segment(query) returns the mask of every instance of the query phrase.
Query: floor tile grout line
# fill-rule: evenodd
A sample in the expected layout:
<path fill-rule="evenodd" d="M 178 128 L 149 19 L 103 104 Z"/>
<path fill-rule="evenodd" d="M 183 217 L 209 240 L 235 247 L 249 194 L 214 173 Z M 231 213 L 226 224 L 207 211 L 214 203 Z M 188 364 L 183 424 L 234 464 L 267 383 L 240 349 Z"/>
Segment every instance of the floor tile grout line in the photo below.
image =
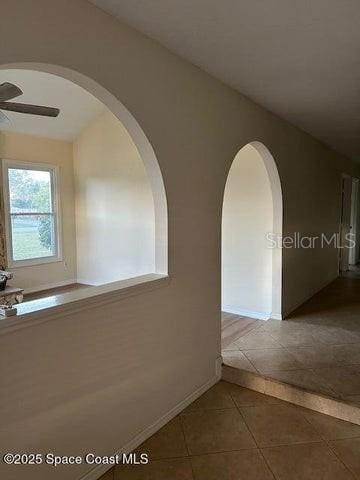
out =
<path fill-rule="evenodd" d="M 187 457 L 182 457 L 184 458 L 188 458 L 189 460 L 190 467 L 193 480 L 195 480 L 195 476 L 193 466 L 191 460 L 190 452 L 188 444 L 186 438 L 184 427 L 181 416 L 181 412 L 180 411 L 179 419 L 180 427 L 182 434 L 183 438 L 187 453 L 188 454 Z"/>
<path fill-rule="evenodd" d="M 258 451 L 263 459 L 270 472 L 275 480 L 279 480 L 278 479 L 268 463 L 259 446 L 257 441 L 246 420 L 240 409 L 237 405 L 230 391 L 229 394 L 230 396 L 234 402 L 239 413 L 249 432 L 253 439 Z"/>
<path fill-rule="evenodd" d="M 251 429 L 247 422 L 245 417 L 242 412 L 240 408 L 235 401 L 230 391 L 229 394 L 235 404 L 238 411 L 245 424 L 251 435 L 260 454 L 268 468 L 275 480 L 278 480 L 278 478 L 265 457 L 265 456 L 262 451 L 260 446 L 256 440 L 255 436 L 251 430 Z M 256 407 L 256 404 L 251 406 Z"/>
<path fill-rule="evenodd" d="M 228 326 L 222 329 L 223 337 L 226 338 L 234 337 L 234 342 L 256 331 L 257 327 L 246 327 L 248 331 L 242 332 L 236 331 L 236 325 L 235 323 L 230 326 Z"/>
<path fill-rule="evenodd" d="M 339 462 L 351 476 L 353 480 L 357 480 L 358 478 L 356 474 L 347 466 L 331 447 L 327 442 L 326 440 L 322 439 L 322 441 L 320 442 L 310 442 L 313 444 L 322 444 L 329 448 L 332 454 L 333 453 L 335 457 Z M 289 444 L 279 445 L 285 447 L 289 447 L 299 445 L 308 445 L 311 443 L 303 443 L 299 444 Z M 267 447 L 261 447 L 260 451 L 263 453 L 261 450 L 263 450 L 275 448 L 279 446 L 269 446 Z"/>
<path fill-rule="evenodd" d="M 291 370 L 309 370 L 325 368 L 360 367 L 360 363 L 340 363 L 324 365 L 320 366 L 314 365 L 309 365 L 296 358 L 293 353 L 289 349 L 289 347 L 282 347 L 280 348 L 248 348 L 243 350 L 239 349 L 241 353 L 243 353 L 250 362 L 251 363 L 250 358 L 246 354 L 246 352 L 252 352 L 262 350 L 260 351 L 269 350 L 284 350 L 288 354 L 292 356 L 295 361 L 300 365 L 298 366 L 304 368 L 291 368 Z M 281 371 L 291 371 L 289 370 L 278 370 Z M 237 351 L 235 350 L 227 350 L 230 351 Z"/>
<path fill-rule="evenodd" d="M 242 338 L 246 337 L 249 334 L 253 332 L 257 329 L 259 329 L 263 327 L 263 325 L 254 325 L 250 330 L 245 333 L 246 334 L 241 335 L 234 340 L 229 343 L 231 344 L 235 343 Z M 225 327 L 225 328 L 222 332 L 226 330 L 227 327 Z M 239 349 L 238 346 L 237 348 Z M 232 323 L 231 325 L 233 325 Z"/>
<path fill-rule="evenodd" d="M 358 475 L 354 472 L 352 470 L 349 466 L 348 467 L 344 461 L 343 461 L 334 448 L 331 443 L 331 440 L 330 440 L 326 442 L 328 447 L 335 456 L 340 462 L 342 464 L 343 464 L 347 471 L 349 471 L 352 476 L 353 476 L 354 480 L 356 480 L 358 479 Z M 351 439 L 340 439 L 343 440 L 353 440 Z"/>
<path fill-rule="evenodd" d="M 211 412 L 215 411 L 230 410 L 236 408 L 235 406 L 231 406 L 227 407 L 218 407 L 208 408 L 204 408 L 198 407 L 200 408 L 195 408 L 187 412 L 180 412 L 179 415 L 184 417 L 193 413 L 195 413 L 203 411 L 211 411 Z"/>
<path fill-rule="evenodd" d="M 258 450 L 258 449 L 257 445 L 256 447 L 248 448 L 233 449 L 227 450 L 222 450 L 209 452 L 205 452 L 200 454 L 193 454 L 189 455 L 189 458 L 194 458 L 198 457 L 216 455 L 226 453 L 233 453 L 251 451 Z"/>
<path fill-rule="evenodd" d="M 342 401 L 345 403 L 346 403 L 344 399 L 342 398 L 344 395 L 334 389 L 325 381 L 326 387 L 329 388 L 330 391 L 333 392 L 334 398 L 335 400 Z M 317 376 L 319 375 L 316 370 L 319 370 L 314 368 L 313 368 L 309 370 L 313 371 L 311 372 L 313 373 Z M 324 367 L 327 368 L 332 368 L 330 367 Z"/>
<path fill-rule="evenodd" d="M 181 413 L 179 416 L 179 419 L 180 427 L 182 434 L 182 435 L 186 449 L 187 453 L 187 457 L 191 456 L 190 455 L 189 448 L 187 444 L 186 437 L 182 421 L 181 417 Z"/>
<path fill-rule="evenodd" d="M 354 478 L 354 480 L 357 478 L 351 470 L 342 460 L 337 454 L 330 444 L 331 440 L 326 439 L 316 427 L 311 424 L 311 423 L 302 411 L 299 408 L 299 412 L 307 422 L 319 435 L 322 439 L 325 444 L 338 460 L 345 468 Z M 324 415 L 319 412 L 317 412 L 321 415 Z M 348 438 L 344 440 L 348 440 L 350 438 Z M 350 423 L 352 422 L 348 422 L 346 423 Z M 357 438 L 359 437 L 355 437 L 353 438 Z M 335 417 L 330 417 L 333 418 Z"/>
<path fill-rule="evenodd" d="M 266 375 L 266 372 L 260 372 L 256 366 L 251 362 L 251 360 L 246 354 L 247 351 L 262 350 L 260 351 L 269 350 L 273 351 L 276 350 L 283 350 L 287 353 L 291 355 L 296 362 L 297 364 L 298 362 L 300 367 L 301 366 L 303 365 L 299 363 L 291 353 L 287 351 L 284 347 L 279 347 L 281 348 L 273 348 L 255 349 L 248 349 L 242 352 L 254 367 L 261 375 Z M 295 368 L 290 368 L 292 369 L 284 370 L 282 371 L 288 371 L 295 370 L 297 369 Z M 299 368 L 296 370 L 300 370 L 300 368 Z"/>
<path fill-rule="evenodd" d="M 257 442 L 240 409 L 238 408 L 239 412 L 253 437 L 256 444 L 266 464 L 270 470 L 273 475 L 275 479 L 277 479 L 276 475 L 272 470 L 264 455 L 262 450 L 270 449 L 275 447 L 288 446 L 304 445 L 315 444 L 322 444 L 326 445 L 338 460 L 345 468 L 355 480 L 357 478 L 350 468 L 348 467 L 336 453 L 329 442 L 311 423 L 299 409 L 300 414 L 314 431 L 319 435 L 320 439 L 319 441 L 290 443 L 274 445 L 270 446 L 260 447 Z M 357 436 L 353 438 L 358 438 Z"/>
<path fill-rule="evenodd" d="M 358 363 L 334 364 L 330 364 L 323 366 L 317 366 L 315 365 L 309 366 L 299 360 L 296 361 L 298 362 L 305 366 L 306 369 L 323 368 L 343 367 L 350 366 L 359 366 L 360 362 Z M 283 347 L 287 352 L 293 356 L 294 356 L 290 350 L 289 352 L 289 348 L 312 348 L 308 346 L 286 346 L 284 347 Z M 349 345 L 350 344 L 344 344 L 342 345 L 328 345 L 327 347 L 339 346 L 341 347 Z M 315 345 L 311 347 L 315 348 Z"/>
<path fill-rule="evenodd" d="M 239 338 L 234 341 L 234 343 L 237 341 L 246 337 L 252 333 L 256 332 L 257 328 L 258 329 L 262 327 L 260 325 L 256 326 L 256 325 L 244 334 L 239 337 Z M 260 333 L 262 333 L 261 331 Z"/>
<path fill-rule="evenodd" d="M 230 407 L 206 408 L 201 408 L 192 410 L 188 412 L 181 412 L 177 415 L 181 416 L 179 417 L 184 416 L 191 415 L 192 413 L 196 413 L 200 411 L 205 411 L 209 412 L 218 411 L 225 411 L 237 409 L 237 407 L 234 403 L 234 406 Z"/>
<path fill-rule="evenodd" d="M 243 350 L 242 353 L 250 363 L 253 368 L 255 369 L 256 373 L 261 374 L 259 375 L 263 375 L 261 373 L 254 364 L 249 358 Z"/>
<path fill-rule="evenodd" d="M 315 427 L 311 423 L 305 416 L 305 414 L 300 410 L 306 407 L 300 407 L 297 405 L 289 402 L 283 401 L 286 405 L 284 406 L 289 406 L 293 408 L 303 417 L 310 426 L 319 436 L 320 440 L 283 444 L 279 444 L 275 446 L 279 446 L 285 446 L 309 444 L 318 443 L 327 443 L 327 441 Z M 247 423 L 245 418 L 241 410 L 242 407 L 251 408 L 255 408 L 260 406 L 258 405 L 254 405 L 244 406 L 239 407 L 238 405 L 237 408 L 245 423 L 253 437 L 256 444 L 259 449 L 273 448 L 274 446 L 267 446 L 263 447 L 259 446 Z M 282 405 L 280 403 L 278 404 L 263 404 L 270 407 L 278 405 Z M 360 438 L 358 437 L 350 437 L 353 438 Z M 325 415 L 318 412 L 321 415 Z M 351 423 L 350 421 L 346 423 Z M 230 396 L 232 396 L 230 392 Z M 241 387 L 244 388 L 246 387 Z M 262 394 L 265 395 L 267 394 Z"/>
<path fill-rule="evenodd" d="M 185 456 L 178 456 L 155 458 L 153 460 L 154 462 L 166 460 L 173 460 L 188 459 L 200 457 L 205 456 L 216 455 L 224 453 L 232 453 L 250 451 L 258 450 L 259 449 L 256 445 L 255 447 L 248 448 L 250 447 L 225 450 L 219 450 L 194 454 L 190 454 Z"/>

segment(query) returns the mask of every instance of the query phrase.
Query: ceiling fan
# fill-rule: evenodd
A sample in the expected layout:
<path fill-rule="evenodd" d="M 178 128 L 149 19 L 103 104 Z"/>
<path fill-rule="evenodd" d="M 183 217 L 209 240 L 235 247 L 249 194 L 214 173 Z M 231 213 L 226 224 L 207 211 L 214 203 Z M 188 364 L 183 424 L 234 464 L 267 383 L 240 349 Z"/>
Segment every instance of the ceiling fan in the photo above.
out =
<path fill-rule="evenodd" d="M 38 115 L 48 117 L 57 117 L 61 111 L 57 108 L 55 108 L 37 105 L 27 104 L 9 101 L 23 94 L 22 90 L 14 84 L 7 82 L 0 84 L 0 122 L 8 122 L 9 120 L 7 116 L 1 110 L 34 115 Z"/>

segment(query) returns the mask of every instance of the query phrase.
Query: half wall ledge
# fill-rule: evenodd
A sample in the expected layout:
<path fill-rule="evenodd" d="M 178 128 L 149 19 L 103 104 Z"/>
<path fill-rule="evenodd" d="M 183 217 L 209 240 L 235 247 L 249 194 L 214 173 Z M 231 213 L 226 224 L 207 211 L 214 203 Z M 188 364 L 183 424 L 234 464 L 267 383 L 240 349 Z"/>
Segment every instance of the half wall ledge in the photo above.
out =
<path fill-rule="evenodd" d="M 49 321 L 65 315 L 74 314 L 81 311 L 120 301 L 124 298 L 135 296 L 166 286 L 170 283 L 170 276 L 161 274 L 147 274 L 128 279 L 114 282 L 99 286 L 92 286 L 75 291 L 30 301 L 16 305 L 18 312 L 16 316 L 10 317 L 0 317 L 0 335 Z"/>

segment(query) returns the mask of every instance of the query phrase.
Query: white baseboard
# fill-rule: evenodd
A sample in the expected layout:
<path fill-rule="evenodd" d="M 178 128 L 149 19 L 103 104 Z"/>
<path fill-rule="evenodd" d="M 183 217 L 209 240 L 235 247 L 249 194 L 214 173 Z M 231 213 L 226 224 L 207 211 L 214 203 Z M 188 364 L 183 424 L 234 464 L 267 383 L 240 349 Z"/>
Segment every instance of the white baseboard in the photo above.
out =
<path fill-rule="evenodd" d="M 120 455 L 124 453 L 130 453 L 161 428 L 180 413 L 183 410 L 221 379 L 222 362 L 222 358 L 218 357 L 215 362 L 215 369 L 214 376 L 184 399 L 169 411 L 130 440 L 118 451 L 114 453 Z M 113 467 L 108 465 L 98 465 L 79 479 L 80 480 L 97 480 L 106 473 L 106 471 Z"/>
<path fill-rule="evenodd" d="M 260 312 L 244 309 L 228 305 L 224 305 L 221 310 L 228 313 L 232 313 L 237 315 L 244 316 L 251 318 L 263 320 L 269 320 L 270 318 L 274 318 L 276 317 L 272 316 L 271 312 L 268 313 L 264 312 Z"/>
<path fill-rule="evenodd" d="M 276 320 L 283 320 L 283 318 L 282 314 L 279 314 L 271 313 L 270 318 Z"/>
<path fill-rule="evenodd" d="M 78 282 L 76 278 L 74 279 L 75 278 L 53 283 L 49 283 L 42 285 L 37 286 L 32 288 L 28 288 L 24 289 L 24 294 L 29 294 L 50 289 L 56 288 L 73 284 Z"/>
<path fill-rule="evenodd" d="M 313 292 L 310 294 L 305 295 L 302 299 L 296 302 L 290 307 L 289 307 L 285 310 L 283 314 L 283 318 L 285 318 L 302 305 L 309 300 L 315 295 L 325 288 L 339 277 L 339 276 L 338 272 L 335 276 L 331 276 L 331 278 L 327 280 L 318 288 Z"/>

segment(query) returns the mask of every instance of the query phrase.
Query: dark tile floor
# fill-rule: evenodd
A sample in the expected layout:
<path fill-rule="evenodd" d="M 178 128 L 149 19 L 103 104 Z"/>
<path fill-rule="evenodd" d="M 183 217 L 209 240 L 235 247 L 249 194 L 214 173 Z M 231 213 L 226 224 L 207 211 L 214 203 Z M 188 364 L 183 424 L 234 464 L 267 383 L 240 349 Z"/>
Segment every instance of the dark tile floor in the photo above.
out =
<path fill-rule="evenodd" d="M 280 480 L 341 480 L 360 479 L 360 426 L 356 425 L 292 405 L 274 398 L 225 382 L 220 382 L 213 387 L 138 448 L 138 452 L 148 453 L 150 460 L 150 464 L 139 466 L 117 466 L 102 477 L 102 480 Z"/>

